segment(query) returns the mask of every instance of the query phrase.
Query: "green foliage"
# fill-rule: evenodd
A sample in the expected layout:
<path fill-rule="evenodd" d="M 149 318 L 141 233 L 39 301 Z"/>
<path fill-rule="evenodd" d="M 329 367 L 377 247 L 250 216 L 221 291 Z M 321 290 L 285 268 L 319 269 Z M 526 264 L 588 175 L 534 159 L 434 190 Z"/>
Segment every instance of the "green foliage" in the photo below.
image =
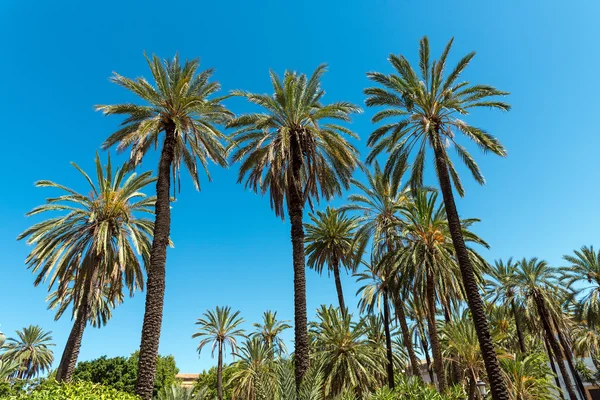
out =
<path fill-rule="evenodd" d="M 55 400 L 59 399 L 80 400 L 139 400 L 137 396 L 117 390 L 111 387 L 101 385 L 89 382 L 79 381 L 71 383 L 59 383 L 53 380 L 48 380 L 43 382 L 29 393 L 23 393 L 19 395 L 13 395 L 2 398 L 8 400 L 19 400 L 23 399 L 32 400 Z"/>
<path fill-rule="evenodd" d="M 399 400 L 403 399 L 418 400 L 465 400 L 467 397 L 461 387 L 454 387 L 447 390 L 445 394 L 440 394 L 433 386 L 425 384 L 414 378 L 406 378 L 402 377 L 397 380 L 396 387 L 393 391 L 386 387 L 380 389 L 368 398 L 371 400 Z"/>
<path fill-rule="evenodd" d="M 504 357 L 499 360 L 504 373 L 511 400 L 547 400 L 556 399 L 555 393 L 558 389 L 553 383 L 553 375 L 547 363 L 549 361 L 544 353 L 532 353 L 528 355 L 520 355 L 513 357 Z"/>
<path fill-rule="evenodd" d="M 199 376 L 194 388 L 194 393 L 199 392 L 203 392 L 207 399 L 212 399 L 217 397 L 217 368 L 213 367 L 208 370 L 203 371 Z M 233 392 L 234 386 L 232 380 L 233 375 L 240 369 L 240 365 L 236 363 L 229 365 L 225 365 L 223 369 L 223 400 L 231 400 L 233 396 Z"/>
<path fill-rule="evenodd" d="M 137 377 L 137 368 L 139 353 L 135 352 L 129 358 L 121 357 L 108 358 L 104 356 L 97 359 L 78 363 L 73 376 L 73 380 L 78 380 L 87 381 L 100 384 L 111 387 L 117 390 L 133 394 Z M 173 356 L 158 356 L 156 377 L 154 387 L 154 395 L 157 395 L 162 389 L 170 387 L 176 383 L 176 376 L 179 370 L 176 366 L 175 360 Z"/>
<path fill-rule="evenodd" d="M 208 392 L 206 388 L 200 390 L 196 390 L 189 388 L 185 388 L 181 386 L 177 385 L 171 385 L 173 386 L 167 387 L 160 391 L 157 397 L 157 400 L 212 400 L 215 396 L 209 397 L 207 394 Z"/>
<path fill-rule="evenodd" d="M 20 366 L 18 370 L 13 369 L 12 374 L 21 379 L 30 379 L 35 377 L 44 372 L 49 370 L 52 364 L 54 357 L 51 347 L 53 347 L 51 332 L 46 332 L 39 326 L 35 325 L 31 325 L 22 329 L 16 331 L 17 338 L 8 338 L 3 348 L 4 352 L 1 356 L 2 361 L 18 363 Z"/>

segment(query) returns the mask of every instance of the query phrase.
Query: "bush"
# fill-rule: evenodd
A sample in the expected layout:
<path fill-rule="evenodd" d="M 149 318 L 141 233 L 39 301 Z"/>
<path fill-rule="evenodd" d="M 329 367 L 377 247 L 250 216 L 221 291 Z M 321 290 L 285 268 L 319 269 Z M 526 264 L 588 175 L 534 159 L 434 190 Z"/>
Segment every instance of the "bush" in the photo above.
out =
<path fill-rule="evenodd" d="M 370 398 L 370 400 L 398 400 L 402 399 L 421 400 L 459 400 L 466 399 L 466 396 L 461 387 L 452 387 L 443 395 L 437 392 L 436 388 L 431 385 L 424 384 L 417 380 L 418 379 L 400 377 L 396 383 L 396 388 L 392 391 L 386 387 L 379 390 L 373 395 Z"/>
<path fill-rule="evenodd" d="M 89 382 L 80 381 L 72 383 L 59 383 L 53 380 L 46 380 L 28 394 L 22 394 L 14 396 L 3 397 L 2 400 L 56 400 L 60 399 L 79 400 L 139 400 L 138 396 L 119 391 L 113 388 Z"/>

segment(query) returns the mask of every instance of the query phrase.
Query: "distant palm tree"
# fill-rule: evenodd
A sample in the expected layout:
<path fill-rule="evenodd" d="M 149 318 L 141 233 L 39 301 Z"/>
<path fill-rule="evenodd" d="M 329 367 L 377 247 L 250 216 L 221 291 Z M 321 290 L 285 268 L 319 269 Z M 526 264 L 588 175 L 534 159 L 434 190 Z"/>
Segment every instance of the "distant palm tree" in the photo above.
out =
<path fill-rule="evenodd" d="M 309 345 L 307 328 L 306 289 L 303 213 L 306 202 L 319 201 L 320 196 L 328 200 L 348 188 L 352 174 L 358 163 L 358 151 L 343 136 L 357 138 L 355 134 L 334 121 L 348 122 L 352 113 L 360 112 L 360 108 L 348 102 L 323 104 L 322 99 L 325 93 L 319 85 L 326 66 L 320 65 L 309 79 L 303 74 L 286 71 L 282 80 L 272 71 L 271 78 L 274 95 L 256 94 L 238 91 L 232 93 L 246 98 L 251 102 L 264 108 L 264 113 L 243 114 L 232 121 L 227 125 L 238 130 L 233 134 L 232 161 L 241 163 L 237 182 L 246 181 L 246 186 L 256 192 L 269 193 L 271 206 L 279 217 L 284 217 L 284 206 L 286 206 L 291 225 L 294 276 L 295 346 L 295 377 L 298 388 L 309 365 Z"/>
<path fill-rule="evenodd" d="M 325 398 L 334 398 L 348 388 L 353 389 L 358 396 L 367 392 L 373 382 L 374 376 L 383 373 L 382 363 L 383 357 L 383 348 L 374 348 L 365 336 L 367 331 L 363 321 L 356 323 L 352 322 L 351 315 L 333 307 L 322 306 L 317 312 L 317 319 L 312 328 L 315 334 L 316 347 L 322 364 L 322 368 L 325 372 Z"/>
<path fill-rule="evenodd" d="M 20 365 L 18 361 L 12 360 L 3 360 L 0 354 L 0 383 L 8 379 L 12 376 L 16 375 L 19 371 Z"/>
<path fill-rule="evenodd" d="M 222 166 L 227 166 L 225 149 L 221 142 L 226 137 L 214 126 L 227 121 L 232 115 L 221 102 L 222 98 L 210 98 L 221 88 L 217 82 L 208 82 L 214 70 L 210 69 L 198 73 L 199 60 L 186 61 L 182 66 L 177 55 L 172 61 L 162 61 L 157 57 L 146 58 L 154 80 L 154 86 L 143 78 L 133 80 L 115 73 L 111 80 L 138 96 L 145 104 L 126 103 L 114 105 L 102 105 L 95 107 L 106 115 L 126 115 L 122 127 L 105 140 L 102 147 L 106 149 L 116 144 L 119 151 L 131 147 L 131 163 L 137 165 L 151 148 L 159 146 L 159 137 L 163 132 L 156 190 L 156 217 L 148 275 L 146 304 L 141 342 L 136 393 L 145 400 L 150 400 L 153 392 L 162 321 L 165 285 L 166 249 L 169 243 L 171 221 L 170 210 L 171 179 L 180 184 L 180 171 L 182 162 L 190 174 L 197 189 L 201 186 L 198 175 L 199 164 L 209 178 L 208 162 L 212 161 Z"/>
<path fill-rule="evenodd" d="M 257 330 L 250 336 L 259 336 L 271 353 L 271 359 L 275 354 L 280 355 L 287 351 L 284 340 L 280 336 L 282 332 L 292 327 L 285 321 L 281 321 L 277 320 L 277 312 L 266 310 L 263 315 L 263 319 L 262 323 L 254 323 L 253 325 Z"/>
<path fill-rule="evenodd" d="M 452 189 L 453 183 L 459 195 L 463 196 L 464 190 L 456 169 L 447 151 L 451 145 L 477 181 L 483 185 L 484 178 L 473 158 L 463 146 L 458 143 L 456 133 L 461 133 L 485 151 L 502 156 L 506 155 L 505 149 L 497 139 L 482 129 L 469 125 L 460 118 L 472 109 L 482 107 L 509 110 L 509 104 L 489 98 L 508 94 L 488 85 L 471 85 L 466 81 L 458 82 L 459 78 L 474 56 L 474 52 L 462 58 L 454 69 L 445 77 L 446 62 L 453 40 L 448 43 L 439 60 L 430 62 L 429 40 L 425 37 L 420 41 L 419 62 L 420 78 L 404 56 L 390 55 L 389 60 L 397 73 L 387 75 L 376 72 L 369 73 L 368 77 L 381 86 L 365 89 L 367 106 L 384 106 L 389 107 L 373 115 L 373 123 L 389 118 L 399 118 L 394 122 L 384 125 L 373 132 L 366 144 L 373 148 L 367 159 L 368 163 L 373 162 L 382 151 L 390 153 L 385 169 L 390 176 L 399 176 L 412 152 L 416 151 L 410 180 L 411 186 L 415 188 L 422 185 L 427 150 L 433 153 L 433 158 L 448 217 L 449 226 L 469 306 L 472 312 L 494 400 L 506 400 L 508 395 L 500 370 L 490 333 L 485 311 L 470 258 L 461 233 L 461 226 Z"/>
<path fill-rule="evenodd" d="M 563 358 L 563 350 L 555 335 L 555 330 L 553 326 L 552 314 L 560 311 L 553 307 L 557 292 L 559 289 L 556 285 L 557 276 L 555 270 L 550 267 L 546 261 L 535 258 L 527 259 L 523 258 L 519 263 L 516 273 L 516 281 L 518 282 L 519 288 L 527 302 L 527 308 L 531 310 L 536 310 L 538 318 L 542 325 L 546 340 L 549 345 L 551 352 L 550 358 L 554 357 L 559 367 L 568 395 L 571 400 L 577 400 L 570 376 L 567 372 Z"/>
<path fill-rule="evenodd" d="M 217 395 L 219 400 L 223 399 L 222 379 L 223 369 L 223 349 L 228 346 L 233 354 L 237 352 L 237 337 L 245 337 L 244 330 L 239 327 L 244 321 L 239 315 L 240 311 L 232 312 L 230 307 L 218 307 L 214 310 L 209 310 L 205 312 L 203 317 L 198 319 L 196 323 L 199 327 L 197 332 L 192 335 L 192 338 L 201 338 L 198 348 L 199 355 L 205 345 L 212 343 L 212 357 L 216 349 L 218 353 L 217 378 Z"/>
<path fill-rule="evenodd" d="M 578 314 L 578 318 L 586 321 L 589 327 L 596 327 L 600 322 L 600 251 L 596 252 L 593 246 L 584 246 L 579 250 L 575 250 L 572 255 L 566 255 L 562 257 L 569 265 L 560 269 L 562 282 L 573 291 L 574 297 L 578 299 L 579 307 L 577 307 Z"/>
<path fill-rule="evenodd" d="M 354 236 L 358 225 L 358 217 L 349 217 L 343 212 L 328 206 L 324 212 L 318 211 L 310 216 L 312 223 L 305 224 L 306 236 L 306 252 L 308 257 L 307 264 L 321 275 L 326 264 L 329 272 L 333 271 L 340 309 L 346 313 L 346 309 L 340 276 L 340 265 L 352 273 L 356 272 L 357 262 L 360 257 L 355 248 Z"/>
<path fill-rule="evenodd" d="M 518 303 L 520 300 L 517 296 L 517 284 L 515 277 L 517 268 L 517 263 L 513 262 L 512 257 L 505 263 L 501 260 L 496 260 L 494 264 L 487 273 L 489 277 L 486 281 L 486 288 L 487 298 L 491 301 L 505 306 L 510 308 L 513 318 L 515 322 L 520 352 L 525 353 L 526 351 L 523 328 L 519 311 L 521 307 Z"/>
<path fill-rule="evenodd" d="M 17 379 L 31 379 L 46 371 L 50 370 L 54 357 L 51 348 L 53 346 L 51 332 L 44 332 L 40 326 L 34 325 L 24 327 L 22 331 L 16 330 L 17 338 L 8 338 L 4 346 L 4 352 L 1 357 L 4 362 L 15 362 L 19 364 L 19 368 L 16 372 Z"/>
<path fill-rule="evenodd" d="M 249 338 L 235 355 L 240 358 L 235 365 L 235 369 L 230 379 L 234 386 L 233 394 L 236 398 L 252 400 L 262 399 L 265 393 L 270 392 L 275 385 L 276 373 L 274 364 L 272 360 L 272 349 L 265 344 L 258 335 Z"/>
<path fill-rule="evenodd" d="M 96 154 L 96 183 L 77 165 L 72 163 L 90 185 L 90 191 L 86 196 L 59 184 L 49 181 L 38 181 L 35 186 L 59 189 L 66 193 L 59 197 L 47 199 L 46 204 L 33 209 L 27 216 L 50 213 L 51 217 L 34 225 L 18 236 L 18 240 L 28 238 L 27 243 L 35 246 L 25 261 L 36 275 L 35 286 L 49 279 L 49 287 L 58 286 L 52 297 L 51 307 L 59 305 L 58 319 L 69 305 L 74 305 L 72 315 L 74 322 L 59 364 L 56 377 L 58 381 L 69 381 L 75 369 L 85 328 L 88 321 L 102 322 L 98 326 L 105 325 L 107 313 L 106 306 L 110 304 L 109 310 L 122 296 L 123 287 L 127 287 L 131 296 L 136 289 L 143 289 L 143 266 L 138 257 L 149 258 L 153 221 L 139 217 L 139 212 L 152 214 L 155 198 L 146 196 L 140 191 L 155 180 L 149 172 L 141 174 L 131 173 L 127 167 L 118 168 L 113 172 L 110 156 L 104 169 L 99 158 Z M 104 312 L 98 312 L 100 307 L 105 307 Z M 101 300 L 106 295 L 106 301 Z"/>

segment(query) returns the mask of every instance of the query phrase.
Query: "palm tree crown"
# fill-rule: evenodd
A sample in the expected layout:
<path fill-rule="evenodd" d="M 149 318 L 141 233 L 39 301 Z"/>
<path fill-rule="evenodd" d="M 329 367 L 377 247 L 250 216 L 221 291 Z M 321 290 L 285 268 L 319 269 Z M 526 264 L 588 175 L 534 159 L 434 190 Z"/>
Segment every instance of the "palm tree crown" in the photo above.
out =
<path fill-rule="evenodd" d="M 285 321 L 277 320 L 277 313 L 270 310 L 266 310 L 263 315 L 263 323 L 254 323 L 253 326 L 257 329 L 251 336 L 259 336 L 267 348 L 273 355 L 276 354 L 281 355 L 287 351 L 285 343 L 280 334 L 287 329 L 292 327 Z"/>
<path fill-rule="evenodd" d="M 561 268 L 560 270 L 562 274 L 561 281 L 569 288 L 573 291 L 574 296 L 581 297 L 577 310 L 579 318 L 586 321 L 589 327 L 596 327 L 600 319 L 600 251 L 596 252 L 593 246 L 584 246 L 579 250 L 575 250 L 573 255 L 567 255 L 563 256 L 564 260 L 569 263 L 569 267 Z"/>
<path fill-rule="evenodd" d="M 244 321 L 239 315 L 240 311 L 232 312 L 230 307 L 221 307 L 217 306 L 215 310 L 209 310 L 205 312 L 203 317 L 198 319 L 196 323 L 199 327 L 198 332 L 194 333 L 192 338 L 201 338 L 198 348 L 198 353 L 200 353 L 206 344 L 212 343 L 212 356 L 219 345 L 224 347 L 229 346 L 232 353 L 237 352 L 237 337 L 244 336 L 244 330 L 239 327 Z"/>
<path fill-rule="evenodd" d="M 2 359 L 10 361 L 20 363 L 20 368 L 16 373 L 17 377 L 21 379 L 31 379 L 46 371 L 50 370 L 54 357 L 51 348 L 53 346 L 51 332 L 44 332 L 40 326 L 35 325 L 31 325 L 20 330 L 16 330 L 18 338 L 8 338 L 4 346 L 5 351 L 2 355 Z"/>

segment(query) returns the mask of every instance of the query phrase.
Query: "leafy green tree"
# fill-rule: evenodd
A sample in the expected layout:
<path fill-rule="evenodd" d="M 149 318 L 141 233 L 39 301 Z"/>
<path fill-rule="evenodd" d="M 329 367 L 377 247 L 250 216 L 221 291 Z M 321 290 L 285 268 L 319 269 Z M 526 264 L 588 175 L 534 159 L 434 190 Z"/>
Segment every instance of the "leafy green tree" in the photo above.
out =
<path fill-rule="evenodd" d="M 575 298 L 579 299 L 577 308 L 578 318 L 586 321 L 589 327 L 596 327 L 600 321 L 600 251 L 596 252 L 593 246 L 584 246 L 579 250 L 575 250 L 572 255 L 566 255 L 562 258 L 570 265 L 560 269 L 561 275 L 561 280 L 566 286 L 572 290 Z"/>
<path fill-rule="evenodd" d="M 103 399 L 120 400 L 138 400 L 137 396 L 127 393 L 119 391 L 113 388 L 89 382 L 81 381 L 71 383 L 63 382 L 58 382 L 52 379 L 44 381 L 28 393 L 23 393 L 16 397 L 11 397 L 11 400 L 27 399 L 28 400 L 45 400 L 58 399 L 81 400 L 99 400 Z"/>
<path fill-rule="evenodd" d="M 198 346 L 198 353 L 200 354 L 205 345 L 212 343 L 212 358 L 213 356 L 216 349 L 218 356 L 217 375 L 217 396 L 219 400 L 223 400 L 223 381 L 222 377 L 223 369 L 223 349 L 228 346 L 234 355 L 237 351 L 237 337 L 245 337 L 244 330 L 239 327 L 245 321 L 239 315 L 239 311 L 232 312 L 230 307 L 221 307 L 217 306 L 215 310 L 209 310 L 205 312 L 203 317 L 198 319 L 196 323 L 199 327 L 197 332 L 192 335 L 192 338 L 201 338 L 200 342 Z"/>
<path fill-rule="evenodd" d="M 308 257 L 307 265 L 322 275 L 325 265 L 334 276 L 340 309 L 346 313 L 345 304 L 340 276 L 340 265 L 352 273 L 356 272 L 357 260 L 361 258 L 359 254 L 357 258 L 354 238 L 355 232 L 358 226 L 358 218 L 346 216 L 344 212 L 328 206 L 324 212 L 318 211 L 314 214 L 310 214 L 311 223 L 305 224 L 306 236 L 306 253 Z"/>
<path fill-rule="evenodd" d="M 210 178 L 207 162 L 211 161 L 223 166 L 227 165 L 225 148 L 221 142 L 226 137 L 214 126 L 227 121 L 232 114 L 221 104 L 222 99 L 211 97 L 221 88 L 217 82 L 208 82 L 214 70 L 209 69 L 198 73 L 199 63 L 197 59 L 181 63 L 177 55 L 172 61 L 161 62 L 158 57 L 146 58 L 154 80 L 154 86 L 143 78 L 133 80 L 115 73 L 111 81 L 137 95 L 145 104 L 128 103 L 113 105 L 102 105 L 95 107 L 106 115 L 126 115 L 122 127 L 105 140 L 102 147 L 106 149 L 116 144 L 119 151 L 131 147 L 131 163 L 137 165 L 150 148 L 158 146 L 160 136 L 164 133 L 161 145 L 156 188 L 155 222 L 148 274 L 146 303 L 140 351 L 139 379 L 135 392 L 145 400 L 150 400 L 152 395 L 161 330 L 165 287 L 166 249 L 169 242 L 171 221 L 170 210 L 170 199 L 171 181 L 180 182 L 181 163 L 188 170 L 197 189 L 200 185 L 198 174 L 199 164 Z"/>
<path fill-rule="evenodd" d="M 14 362 L 19 363 L 19 369 L 15 372 L 18 379 L 31 379 L 46 371 L 49 371 L 54 360 L 54 356 L 51 347 L 53 347 L 51 332 L 46 332 L 39 326 L 35 325 L 31 325 L 22 329 L 16 331 L 17 338 L 8 338 L 3 348 L 4 352 L 1 356 L 2 361 L 9 363 Z"/>
<path fill-rule="evenodd" d="M 483 107 L 510 110 L 509 105 L 494 98 L 508 94 L 488 85 L 470 85 L 468 81 L 458 82 L 459 78 L 474 56 L 474 52 L 462 58 L 445 78 L 446 62 L 453 40 L 448 43 L 439 59 L 430 62 L 429 42 L 426 36 L 420 41 L 419 62 L 420 77 L 404 56 L 390 55 L 389 60 L 396 72 L 388 75 L 377 72 L 368 73 L 368 77 L 380 86 L 364 90 L 368 97 L 366 101 L 367 106 L 381 106 L 388 107 L 374 114 L 372 121 L 376 123 L 388 118 L 396 118 L 394 122 L 379 127 L 371 135 L 366 144 L 373 148 L 366 161 L 371 164 L 383 151 L 390 153 L 384 171 L 393 176 L 400 176 L 411 154 L 416 152 L 411 169 L 410 185 L 414 188 L 422 185 L 428 149 L 432 152 L 439 184 L 443 196 L 450 231 L 462 277 L 468 303 L 472 312 L 494 400 L 506 400 L 508 395 L 496 355 L 472 263 L 462 235 L 461 225 L 453 194 L 453 184 L 460 197 L 465 193 L 457 171 L 447 151 L 450 146 L 456 150 L 458 156 L 479 183 L 484 184 L 484 179 L 479 168 L 467 149 L 458 143 L 458 132 L 486 151 L 505 157 L 506 151 L 497 139 L 482 129 L 469 125 L 462 119 L 470 110 Z"/>
<path fill-rule="evenodd" d="M 343 136 L 357 137 L 353 132 L 334 122 L 339 121 L 348 122 L 352 113 L 360 112 L 360 108 L 347 102 L 323 104 L 322 99 L 325 93 L 320 84 L 326 66 L 320 65 L 309 79 L 303 74 L 286 71 L 282 81 L 274 72 L 270 73 L 274 95 L 256 94 L 238 91 L 233 94 L 246 97 L 250 102 L 263 108 L 265 112 L 240 115 L 227 125 L 237 131 L 233 134 L 232 161 L 241 163 L 237 182 L 246 181 L 246 186 L 256 192 L 269 193 L 271 206 L 277 216 L 283 218 L 285 205 L 291 224 L 291 234 L 294 273 L 295 349 L 296 383 L 298 387 L 309 366 L 309 346 L 307 326 L 306 289 L 303 214 L 306 202 L 318 201 L 322 197 L 328 200 L 349 187 L 351 176 L 358 163 L 358 151 Z"/>
<path fill-rule="evenodd" d="M 48 199 L 44 205 L 35 208 L 26 215 L 51 214 L 50 218 L 36 224 L 18 236 L 19 240 L 28 238 L 27 244 L 35 246 L 25 261 L 36 275 L 35 286 L 48 280 L 50 288 L 56 284 L 58 288 L 52 295 L 51 307 L 58 307 L 57 318 L 63 315 L 66 308 L 72 306 L 74 322 L 57 371 L 57 381 L 69 381 L 75 368 L 87 322 L 99 327 L 105 324 L 110 314 L 110 310 L 121 298 L 124 285 L 128 288 L 131 296 L 137 288 L 143 289 L 143 266 L 137 256 L 147 259 L 153 227 L 153 221 L 137 216 L 141 213 L 151 213 L 156 198 L 146 196 L 140 191 L 155 180 L 149 171 L 141 174 L 131 173 L 127 167 L 117 168 L 114 172 L 109 158 L 104 169 L 99 158 L 96 154 L 96 182 L 76 164 L 72 163 L 90 185 L 89 193 L 84 195 L 60 184 L 45 180 L 36 182 L 36 186 L 58 189 L 66 193 L 58 197 Z"/>
<path fill-rule="evenodd" d="M 217 367 L 211 367 L 211 368 L 202 372 L 199 376 L 194 387 L 194 392 L 203 393 L 206 399 L 212 400 L 217 397 Z M 233 363 L 229 365 L 224 364 L 222 377 L 223 381 L 223 398 L 226 400 L 232 400 L 234 387 L 232 380 L 232 376 L 236 373 L 239 368 L 238 363 Z"/>
<path fill-rule="evenodd" d="M 291 327 L 286 321 L 281 321 L 277 320 L 277 312 L 266 310 L 263 315 L 263 319 L 262 323 L 254 323 L 253 326 L 255 327 L 256 331 L 251 334 L 251 336 L 259 336 L 270 351 L 271 353 L 271 359 L 276 354 L 280 356 L 287 351 L 285 343 L 280 334 Z"/>

